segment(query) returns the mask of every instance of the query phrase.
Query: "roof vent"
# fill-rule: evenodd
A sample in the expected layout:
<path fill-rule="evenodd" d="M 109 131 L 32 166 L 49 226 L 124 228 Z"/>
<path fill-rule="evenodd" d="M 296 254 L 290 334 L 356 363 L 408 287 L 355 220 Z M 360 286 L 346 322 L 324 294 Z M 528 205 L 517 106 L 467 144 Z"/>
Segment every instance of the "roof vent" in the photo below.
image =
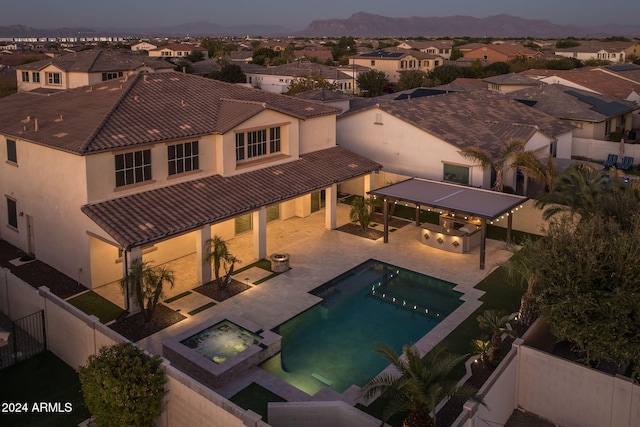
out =
<path fill-rule="evenodd" d="M 62 122 L 63 120 L 63 115 L 61 114 L 58 118 L 53 121 L 57 122 Z"/>

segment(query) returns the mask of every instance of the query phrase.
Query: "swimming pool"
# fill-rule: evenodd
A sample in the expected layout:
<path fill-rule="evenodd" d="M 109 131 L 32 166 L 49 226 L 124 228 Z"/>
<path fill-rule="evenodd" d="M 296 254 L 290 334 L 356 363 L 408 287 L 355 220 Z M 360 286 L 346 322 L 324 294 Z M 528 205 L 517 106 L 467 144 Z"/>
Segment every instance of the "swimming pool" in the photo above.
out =
<path fill-rule="evenodd" d="M 341 393 L 354 384 L 361 386 L 385 368 L 388 364 L 383 357 L 373 352 L 376 343 L 385 343 L 400 351 L 403 344 L 417 342 L 449 314 L 462 304 L 461 293 L 453 290 L 454 284 L 374 260 L 369 260 L 346 273 L 315 289 L 311 293 L 322 298 L 322 302 L 272 330 L 282 336 L 281 352 L 261 365 L 263 369 L 305 392 L 312 395 L 325 386 Z"/>

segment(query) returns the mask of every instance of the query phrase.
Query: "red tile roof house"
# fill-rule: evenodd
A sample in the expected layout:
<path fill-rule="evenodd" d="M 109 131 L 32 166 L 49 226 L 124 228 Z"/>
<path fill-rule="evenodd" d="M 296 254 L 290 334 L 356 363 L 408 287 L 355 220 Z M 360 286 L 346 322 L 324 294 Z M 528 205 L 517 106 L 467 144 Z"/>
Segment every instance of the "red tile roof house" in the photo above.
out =
<path fill-rule="evenodd" d="M 49 92 L 70 89 L 119 78 L 136 73 L 156 73 L 173 71 L 173 65 L 165 61 L 157 59 L 151 59 L 144 55 L 104 50 L 88 50 L 25 64 L 14 67 L 18 84 L 18 91 L 25 91 L 36 90 Z"/>
<path fill-rule="evenodd" d="M 167 45 L 156 48 L 148 51 L 148 57 L 173 58 L 180 58 L 188 56 L 194 52 L 199 51 L 203 53 L 204 59 L 208 58 L 208 50 L 199 46 L 180 43 L 172 43 Z"/>
<path fill-rule="evenodd" d="M 92 289 L 123 278 L 126 263 L 152 249 L 155 265 L 195 253 L 199 255 L 193 267 L 201 284 L 211 280 L 211 266 L 202 263 L 204 242 L 216 233 L 226 239 L 233 238 L 235 218 L 252 215 L 256 259 L 266 258 L 266 209 L 276 210 L 281 220 L 311 214 L 311 194 L 326 191 L 325 225 L 335 229 L 337 186 L 349 180 L 366 186 L 382 165 L 336 145 L 336 108 L 196 76 L 172 73 L 138 75 L 47 95 L 24 91 L 0 100 L 0 159 L 0 190 L 5 208 L 0 209 L 0 237 Z"/>
<path fill-rule="evenodd" d="M 527 48 L 521 45 L 515 44 L 494 44 L 490 45 L 485 45 L 474 48 L 464 53 L 464 58 L 471 59 L 476 59 L 488 61 L 488 63 L 501 62 L 505 62 L 517 59 L 524 58 L 528 59 L 542 57 L 543 55 L 541 52 Z"/>

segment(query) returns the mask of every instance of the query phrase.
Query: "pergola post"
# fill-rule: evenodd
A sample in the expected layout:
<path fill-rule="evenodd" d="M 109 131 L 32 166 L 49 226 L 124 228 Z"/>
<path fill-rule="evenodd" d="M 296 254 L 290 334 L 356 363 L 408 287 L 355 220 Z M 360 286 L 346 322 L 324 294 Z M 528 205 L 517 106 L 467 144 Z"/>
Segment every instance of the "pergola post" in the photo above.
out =
<path fill-rule="evenodd" d="M 506 241 L 507 245 L 511 245 L 512 241 L 511 235 L 512 229 L 512 222 L 513 214 L 509 213 L 507 213 L 508 217 L 507 224 L 506 237 Z"/>
<path fill-rule="evenodd" d="M 388 243 L 388 237 L 389 225 L 388 215 L 389 209 L 388 205 L 388 201 L 385 197 L 383 204 L 383 217 L 384 233 L 384 237 L 383 241 L 384 243 Z"/>
<path fill-rule="evenodd" d="M 480 253 L 480 269 L 483 270 L 485 269 L 485 264 L 486 242 L 486 231 L 487 223 L 486 225 L 486 220 L 483 216 L 483 218 L 481 218 L 481 230 Z"/>
<path fill-rule="evenodd" d="M 420 205 L 418 204 L 416 204 L 416 211 L 415 224 L 418 228 L 420 225 Z"/>

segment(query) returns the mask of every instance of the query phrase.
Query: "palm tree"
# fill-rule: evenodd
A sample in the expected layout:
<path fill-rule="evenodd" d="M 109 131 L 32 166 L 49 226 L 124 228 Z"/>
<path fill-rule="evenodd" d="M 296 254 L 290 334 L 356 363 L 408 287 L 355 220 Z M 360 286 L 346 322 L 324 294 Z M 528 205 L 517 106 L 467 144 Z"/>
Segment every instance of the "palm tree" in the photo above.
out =
<path fill-rule="evenodd" d="M 583 163 L 576 163 L 565 170 L 557 176 L 553 182 L 551 191 L 540 196 L 536 201 L 535 206 L 541 209 L 548 207 L 544 212 L 543 217 L 546 221 L 560 213 L 569 213 L 573 215 L 577 214 L 582 218 L 588 218 L 597 208 L 597 201 L 598 195 L 604 191 L 608 186 L 609 178 L 604 171 L 597 171 L 591 167 Z"/>
<path fill-rule="evenodd" d="M 350 220 L 359 223 L 363 231 L 366 232 L 371 221 L 371 216 L 370 211 L 371 201 L 360 196 L 356 196 L 353 200 L 351 205 L 350 216 Z"/>
<path fill-rule="evenodd" d="M 554 192 L 554 182 L 557 175 L 557 171 L 554 164 L 552 154 L 549 154 L 545 163 L 540 159 L 531 151 L 516 152 L 516 158 L 515 165 L 525 174 L 524 193 L 526 196 L 527 192 L 527 184 L 528 178 L 532 178 L 535 181 L 545 186 L 545 191 L 550 192 Z"/>
<path fill-rule="evenodd" d="M 501 336 L 505 333 L 511 336 L 512 332 L 506 327 L 510 320 L 509 316 L 506 312 L 497 310 L 486 310 L 476 318 L 481 329 L 488 330 L 491 334 L 491 353 L 490 360 L 494 362 L 499 362 L 501 358 L 500 349 L 502 340 Z"/>
<path fill-rule="evenodd" d="M 452 369 L 465 360 L 467 355 L 454 355 L 445 351 L 444 347 L 438 345 L 422 359 L 416 346 L 403 345 L 402 355 L 398 355 L 394 349 L 384 344 L 379 344 L 374 351 L 382 355 L 397 369 L 397 373 L 390 374 L 382 373 L 371 380 L 361 389 L 362 397 L 367 401 L 380 396 L 387 401 L 383 413 L 383 423 L 396 414 L 408 412 L 403 425 L 407 427 L 428 426 L 435 426 L 436 416 L 436 406 L 444 399 L 450 397 L 457 397 L 482 402 L 481 397 L 477 395 L 477 390 L 469 386 L 457 386 L 456 381 L 449 378 Z"/>
<path fill-rule="evenodd" d="M 166 267 L 153 267 L 147 262 L 142 261 L 139 257 L 132 261 L 126 276 L 121 281 L 121 286 L 127 289 L 129 295 L 133 295 L 138 306 L 141 309 L 145 323 L 151 321 L 155 310 L 159 301 L 162 297 L 164 284 L 168 283 L 172 288 L 175 281 L 174 272 Z"/>
<path fill-rule="evenodd" d="M 536 253 L 533 249 L 533 241 L 527 239 L 519 250 L 516 248 L 510 248 L 513 254 L 511 258 L 504 264 L 507 272 L 509 283 L 516 279 L 522 279 L 526 281 L 527 285 L 526 291 L 521 298 L 521 302 L 518 319 L 522 324 L 528 327 L 534 322 L 538 315 L 537 298 L 534 293 L 535 286 L 538 280 L 539 273 L 535 268 L 535 264 L 532 260 Z"/>
<path fill-rule="evenodd" d="M 499 192 L 503 192 L 503 171 L 508 168 L 514 167 L 515 164 L 508 164 L 506 163 L 509 157 L 516 153 L 524 151 L 524 144 L 521 140 L 512 139 L 503 146 L 499 152 L 497 157 L 493 157 L 491 153 L 481 148 L 472 146 L 463 148 L 459 153 L 464 157 L 479 162 L 483 169 L 489 168 L 493 169 L 496 175 L 495 182 L 493 189 Z"/>
<path fill-rule="evenodd" d="M 229 251 L 227 242 L 217 235 L 216 235 L 207 241 L 207 245 L 209 249 L 209 253 L 205 256 L 205 262 L 209 262 L 213 261 L 213 267 L 216 283 L 220 286 L 226 284 L 230 281 L 230 277 L 233 272 L 235 263 L 241 262 L 233 255 Z M 225 275 L 224 280 L 221 280 L 220 271 L 221 267 L 224 267 L 225 271 Z"/>

